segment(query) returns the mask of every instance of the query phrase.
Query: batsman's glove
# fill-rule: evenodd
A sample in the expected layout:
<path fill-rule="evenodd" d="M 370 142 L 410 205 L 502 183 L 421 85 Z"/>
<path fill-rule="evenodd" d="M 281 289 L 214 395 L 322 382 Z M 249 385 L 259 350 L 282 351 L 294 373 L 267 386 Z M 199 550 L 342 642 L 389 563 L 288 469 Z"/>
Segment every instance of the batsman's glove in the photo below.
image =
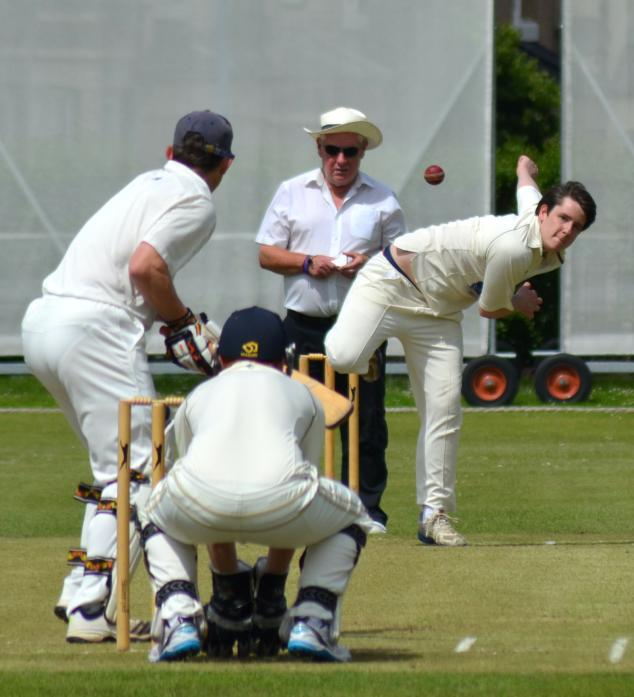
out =
<path fill-rule="evenodd" d="M 166 355 L 175 364 L 187 370 L 193 371 L 212 376 L 218 373 L 220 367 L 216 355 L 216 350 L 219 334 L 219 330 L 216 325 L 208 320 L 206 314 L 201 312 L 198 317 L 189 308 L 187 315 L 162 327 L 161 332 L 165 337 Z"/>

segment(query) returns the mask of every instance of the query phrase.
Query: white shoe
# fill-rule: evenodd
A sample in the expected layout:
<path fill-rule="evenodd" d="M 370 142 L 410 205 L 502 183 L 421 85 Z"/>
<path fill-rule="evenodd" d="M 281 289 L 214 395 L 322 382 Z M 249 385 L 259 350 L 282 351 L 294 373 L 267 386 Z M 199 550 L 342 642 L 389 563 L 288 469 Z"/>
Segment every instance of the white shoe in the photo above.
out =
<path fill-rule="evenodd" d="M 334 662 L 348 662 L 352 659 L 348 649 L 339 645 L 329 637 L 329 623 L 315 618 L 301 618 L 296 621 L 291 631 L 288 643 L 288 651 L 292 655 L 317 661 Z"/>
<path fill-rule="evenodd" d="M 368 534 L 387 534 L 387 527 L 378 521 L 372 520 L 369 526 Z"/>
<path fill-rule="evenodd" d="M 68 623 L 67 609 L 74 595 L 81 585 L 83 574 L 83 567 L 74 567 L 71 572 L 66 577 L 63 582 L 62 590 L 53 611 L 56 617 L 66 623 Z M 72 554 L 75 550 L 69 551 L 69 559 Z"/>
<path fill-rule="evenodd" d="M 116 640 L 116 625 L 108 622 L 105 617 L 102 606 L 95 610 L 79 607 L 69 615 L 66 641 L 70 643 L 102 643 Z M 146 642 L 150 640 L 150 623 L 140 620 L 130 619 L 130 640 L 134 642 Z"/>
<path fill-rule="evenodd" d="M 446 546 L 466 546 L 467 542 L 466 538 L 455 530 L 451 523 L 452 520 L 441 508 L 425 521 L 421 518 L 419 521 L 418 538 L 423 544 Z"/>
<path fill-rule="evenodd" d="M 202 644 L 198 630 L 193 620 L 185 617 L 178 617 L 167 625 L 164 640 L 160 645 L 153 646 L 148 656 L 150 663 L 161 662 L 180 661 L 195 657 L 202 650 Z"/>

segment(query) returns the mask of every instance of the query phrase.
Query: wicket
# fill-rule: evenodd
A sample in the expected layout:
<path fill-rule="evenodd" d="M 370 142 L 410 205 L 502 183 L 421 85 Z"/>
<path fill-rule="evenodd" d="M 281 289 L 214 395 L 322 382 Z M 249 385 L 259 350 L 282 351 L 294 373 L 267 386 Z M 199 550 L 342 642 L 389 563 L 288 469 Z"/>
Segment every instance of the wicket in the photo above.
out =
<path fill-rule="evenodd" d="M 164 437 L 166 414 L 166 407 L 179 405 L 183 401 L 183 397 L 168 397 L 161 399 L 155 399 L 148 397 L 134 397 L 120 401 L 118 422 L 119 458 L 117 480 L 117 607 L 117 650 L 126 652 L 130 646 L 129 623 L 130 619 L 129 582 L 130 470 L 131 420 L 133 406 L 150 406 L 152 411 L 152 467 L 151 482 L 153 487 L 164 477 L 165 454 Z"/>
<path fill-rule="evenodd" d="M 354 407 L 348 421 L 348 486 L 357 493 L 359 492 L 359 375 L 351 372 L 348 376 L 348 396 Z M 324 384 L 330 389 L 335 390 L 335 372 L 329 360 L 324 354 L 317 353 L 299 355 L 299 371 L 307 375 L 309 374 L 310 365 L 312 361 L 324 362 Z M 334 468 L 335 434 L 333 429 L 327 429 L 325 435 L 324 458 L 324 470 L 325 476 L 331 479 L 335 477 Z"/>
<path fill-rule="evenodd" d="M 166 408 L 181 405 L 184 397 L 167 397 L 159 399 L 141 396 L 121 400 L 119 406 L 118 426 L 119 454 L 117 484 L 117 583 L 116 587 L 117 601 L 117 622 L 116 645 L 118 651 L 128 651 L 130 647 L 130 570 L 129 566 L 130 518 L 130 459 L 132 406 L 151 407 L 152 419 L 152 454 L 151 483 L 154 488 L 164 476 L 165 458 L 165 434 Z M 359 492 L 359 374 L 349 374 L 348 379 L 349 398 L 354 406 L 349 419 L 349 486 L 354 492 Z M 311 361 L 322 361 L 324 365 L 326 386 L 334 390 L 335 372 L 326 356 L 322 354 L 307 354 L 299 356 L 299 371 L 308 375 Z M 324 472 L 327 477 L 334 478 L 334 431 L 326 428 L 325 439 Z"/>

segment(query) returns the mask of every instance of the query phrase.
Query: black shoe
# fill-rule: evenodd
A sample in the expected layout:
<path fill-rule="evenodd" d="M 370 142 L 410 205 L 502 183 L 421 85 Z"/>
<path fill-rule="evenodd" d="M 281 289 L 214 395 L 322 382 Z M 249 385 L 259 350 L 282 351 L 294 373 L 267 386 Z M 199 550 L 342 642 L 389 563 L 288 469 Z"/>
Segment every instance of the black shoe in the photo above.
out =
<path fill-rule="evenodd" d="M 68 618 L 66 612 L 66 606 L 56 605 L 53 611 L 55 616 L 67 624 L 68 622 Z"/>
<path fill-rule="evenodd" d="M 368 509 L 368 513 L 371 518 L 382 525 L 387 527 L 388 516 L 381 508 L 380 506 L 373 506 Z"/>

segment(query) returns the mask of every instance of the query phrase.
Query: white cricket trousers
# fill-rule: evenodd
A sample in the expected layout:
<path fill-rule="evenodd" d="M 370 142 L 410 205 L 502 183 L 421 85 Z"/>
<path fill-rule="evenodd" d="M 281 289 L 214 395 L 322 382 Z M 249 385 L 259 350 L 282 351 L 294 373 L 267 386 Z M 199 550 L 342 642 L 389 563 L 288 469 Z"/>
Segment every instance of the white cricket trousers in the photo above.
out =
<path fill-rule="evenodd" d="M 411 386 L 421 423 L 416 450 L 416 504 L 450 512 L 455 510 L 456 461 L 461 423 L 462 329 L 459 322 L 416 312 L 416 308 L 398 307 L 398 300 L 403 293 L 414 294 L 405 279 L 386 277 L 386 260 L 378 254 L 361 271 L 347 295 L 335 324 L 325 338 L 326 353 L 334 368 L 340 372 L 367 372 L 369 359 L 377 348 L 390 337 L 396 337 L 403 345 Z"/>
<path fill-rule="evenodd" d="M 103 486 L 102 499 L 116 499 L 116 483 L 118 455 L 118 407 L 120 399 L 140 395 L 154 396 L 155 392 L 144 347 L 144 329 L 141 323 L 122 309 L 108 304 L 75 298 L 46 295 L 30 303 L 22 323 L 22 333 L 25 362 L 32 372 L 56 400 L 69 423 L 88 451 L 94 483 Z M 89 557 L 114 558 L 116 547 L 116 517 L 109 513 L 96 513 L 89 522 L 80 542 Z M 133 408 L 131 461 L 133 468 L 148 473 L 151 465 L 151 414 L 149 409 Z M 107 596 L 107 577 L 102 575 L 84 576 L 81 581 L 81 587 L 69 604 L 69 610 L 80 605 L 103 601 Z M 133 484 L 131 494 L 133 504 L 141 487 Z"/>
<path fill-rule="evenodd" d="M 170 474 L 155 487 L 142 516 L 161 530 L 146 540 L 146 557 L 155 592 L 172 580 L 187 580 L 196 584 L 196 545 L 231 542 L 255 544 L 286 549 L 308 547 L 299 586 L 318 586 L 326 588 L 337 595 L 343 595 L 356 560 L 358 551 L 351 537 L 340 532 L 351 525 L 357 525 L 367 534 L 372 528 L 372 522 L 358 496 L 339 482 L 319 477 L 307 492 L 305 482 L 298 482 L 297 486 L 306 496 L 293 496 L 293 483 L 281 484 L 277 492 L 268 489 L 265 496 L 230 494 L 210 489 L 200 493 L 199 505 L 195 507 L 187 504 L 178 494 L 177 487 L 170 486 Z M 177 594 L 170 597 L 161 610 L 161 619 L 168 620 L 178 615 L 192 616 L 201 611 L 200 601 L 183 594 Z"/>
<path fill-rule="evenodd" d="M 118 454 L 117 432 L 118 424 L 118 407 L 120 399 L 140 395 L 154 396 L 155 392 L 143 343 L 144 330 L 140 322 L 121 309 L 111 305 L 87 300 L 47 295 L 32 302 L 26 312 L 22 325 L 23 348 L 26 365 L 56 400 L 69 423 L 88 451 L 94 483 L 102 486 L 116 479 Z M 151 415 L 149 409 L 134 409 L 131 460 L 135 470 L 151 464 Z"/>

